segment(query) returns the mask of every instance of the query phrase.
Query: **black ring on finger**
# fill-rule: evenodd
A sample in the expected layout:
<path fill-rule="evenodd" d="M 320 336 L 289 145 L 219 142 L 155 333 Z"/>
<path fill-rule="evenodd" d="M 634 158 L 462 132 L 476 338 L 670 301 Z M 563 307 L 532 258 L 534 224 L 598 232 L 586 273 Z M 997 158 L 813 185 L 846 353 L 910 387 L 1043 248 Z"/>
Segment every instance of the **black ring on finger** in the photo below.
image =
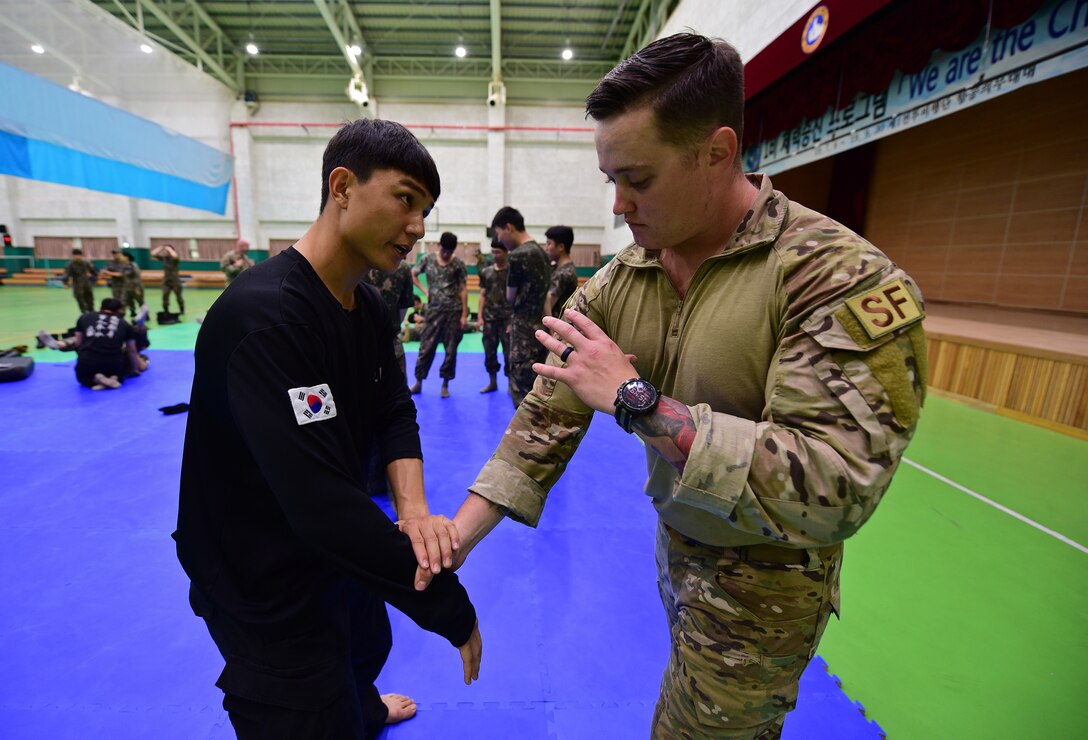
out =
<path fill-rule="evenodd" d="M 560 356 L 561 361 L 565 364 L 567 361 L 571 353 L 575 351 L 574 347 L 568 345 L 565 349 Z"/>

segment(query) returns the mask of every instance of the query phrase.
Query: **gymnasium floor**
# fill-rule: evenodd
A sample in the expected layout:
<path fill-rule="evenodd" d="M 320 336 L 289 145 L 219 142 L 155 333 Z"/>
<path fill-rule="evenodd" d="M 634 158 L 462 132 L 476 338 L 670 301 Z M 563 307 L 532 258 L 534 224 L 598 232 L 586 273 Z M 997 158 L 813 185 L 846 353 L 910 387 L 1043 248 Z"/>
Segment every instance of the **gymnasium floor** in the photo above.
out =
<path fill-rule="evenodd" d="M 1088 736 L 1088 508 L 1088 443 L 931 396 L 906 461 L 874 519 L 847 546 L 843 580 L 843 619 L 830 625 L 819 652 L 843 687 L 817 661 L 806 671 L 798 709 L 788 719 L 785 738 L 948 738 L 1071 738 Z M 71 354 L 37 350 L 37 371 L 27 381 L 0 385 L 0 641 L 0 738 L 232 738 L 214 683 L 222 661 L 186 601 L 186 583 L 171 546 L 184 415 L 164 417 L 156 409 L 188 399 L 196 324 L 152 328 L 152 370 L 118 391 L 92 393 L 74 383 Z M 421 708 L 417 718 L 387 731 L 388 738 L 645 738 L 668 645 L 653 577 L 653 510 L 641 495 L 642 449 L 607 419 L 598 419 L 553 495 L 537 532 L 506 521 L 474 552 L 461 574 L 480 612 L 485 651 L 480 682 L 463 687 L 455 649 L 393 612 L 395 646 L 379 687 L 415 696 Z M 418 401 L 431 509 L 451 515 L 502 433 L 512 408 L 505 394 L 478 395 L 485 380 L 476 334 L 464 340 L 452 399 L 439 400 L 436 372 Z M 58 331 L 72 324 L 75 306 L 67 290 L 0 286 L 0 348 L 29 343 L 39 327 Z M 199 315 L 218 293 L 188 290 L 189 316 Z"/>

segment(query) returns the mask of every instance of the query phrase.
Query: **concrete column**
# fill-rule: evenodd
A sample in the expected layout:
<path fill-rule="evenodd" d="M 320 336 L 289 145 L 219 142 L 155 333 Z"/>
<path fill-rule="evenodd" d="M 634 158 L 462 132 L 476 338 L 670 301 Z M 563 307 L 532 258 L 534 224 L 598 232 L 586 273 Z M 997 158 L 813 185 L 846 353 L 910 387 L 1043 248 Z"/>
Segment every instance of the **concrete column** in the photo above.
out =
<path fill-rule="evenodd" d="M 138 213 L 138 203 L 136 198 L 123 196 L 116 196 L 117 207 L 115 213 L 118 237 L 122 243 L 126 240 L 133 246 L 148 247 L 151 245 L 146 241 L 142 225 Z"/>
<path fill-rule="evenodd" d="M 487 162 L 487 200 L 484 219 L 488 225 L 495 212 L 504 205 L 514 205 L 506 202 L 507 194 L 505 173 L 506 153 L 506 131 L 488 131 Z M 506 125 L 506 103 L 501 101 L 493 106 L 488 105 L 488 125 L 492 127 L 502 127 Z"/>
<path fill-rule="evenodd" d="M 236 198 L 231 198 L 231 208 L 236 200 L 238 210 L 237 217 L 240 232 L 236 236 L 248 240 L 252 249 L 267 249 L 257 216 L 258 195 L 254 176 L 253 147 L 252 130 L 246 127 L 236 127 L 231 130 L 234 154 L 234 185 L 236 189 Z M 233 105 L 231 120 L 240 122 L 249 120 L 248 112 L 243 101 Z"/>
<path fill-rule="evenodd" d="M 5 224 L 13 238 L 13 246 L 29 246 L 26 235 L 20 232 L 20 218 L 18 182 L 18 178 L 7 176 L 0 176 L 0 223 Z"/>

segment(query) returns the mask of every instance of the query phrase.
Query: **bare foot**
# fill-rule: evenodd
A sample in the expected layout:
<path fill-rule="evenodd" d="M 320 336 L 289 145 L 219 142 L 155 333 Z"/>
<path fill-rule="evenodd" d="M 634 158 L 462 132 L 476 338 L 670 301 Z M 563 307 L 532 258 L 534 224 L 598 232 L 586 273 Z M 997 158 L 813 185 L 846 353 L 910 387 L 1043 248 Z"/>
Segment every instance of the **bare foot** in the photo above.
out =
<path fill-rule="evenodd" d="M 415 702 L 409 697 L 397 694 L 385 694 L 380 697 L 382 701 L 388 709 L 388 715 L 385 721 L 386 724 L 395 724 L 411 718 L 416 714 L 417 708 Z"/>

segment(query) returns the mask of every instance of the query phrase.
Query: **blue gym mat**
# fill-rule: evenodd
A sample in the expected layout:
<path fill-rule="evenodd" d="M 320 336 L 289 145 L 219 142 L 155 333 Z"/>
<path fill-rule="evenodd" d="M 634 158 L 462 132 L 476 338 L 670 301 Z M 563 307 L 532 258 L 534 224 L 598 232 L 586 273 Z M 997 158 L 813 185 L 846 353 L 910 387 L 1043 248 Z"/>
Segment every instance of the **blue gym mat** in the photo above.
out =
<path fill-rule="evenodd" d="M 0 670 L 0 737 L 11 739 L 70 738 L 233 738 L 215 683 L 223 661 L 187 602 L 187 581 L 176 561 L 172 541 L 185 414 L 164 417 L 157 408 L 188 400 L 193 358 L 188 351 L 150 351 L 152 370 L 116 391 L 93 392 L 76 384 L 71 361 L 39 363 L 29 380 L 0 385 L 0 465 L 4 483 L 0 489 L 0 627 L 4 647 Z M 598 418 L 550 499 L 538 531 L 505 521 L 474 552 L 460 573 L 478 609 L 483 639 L 481 681 L 464 687 L 458 651 L 391 610 L 395 645 L 378 688 L 413 696 L 421 710 L 415 719 L 388 729 L 387 738 L 517 738 L 557 740 L 646 737 L 668 648 L 664 616 L 657 596 L 653 558 L 655 514 L 642 492 L 645 464 L 641 447 L 607 418 Z M 492 452 L 514 409 L 506 393 L 478 394 L 486 379 L 480 354 L 464 354 L 448 400 L 438 398 L 437 363 L 418 403 L 431 510 L 452 516 L 479 469 Z M 785 738 L 877 739 L 882 734 L 843 693 L 819 659 L 804 675 L 798 708 L 787 719 Z"/>

